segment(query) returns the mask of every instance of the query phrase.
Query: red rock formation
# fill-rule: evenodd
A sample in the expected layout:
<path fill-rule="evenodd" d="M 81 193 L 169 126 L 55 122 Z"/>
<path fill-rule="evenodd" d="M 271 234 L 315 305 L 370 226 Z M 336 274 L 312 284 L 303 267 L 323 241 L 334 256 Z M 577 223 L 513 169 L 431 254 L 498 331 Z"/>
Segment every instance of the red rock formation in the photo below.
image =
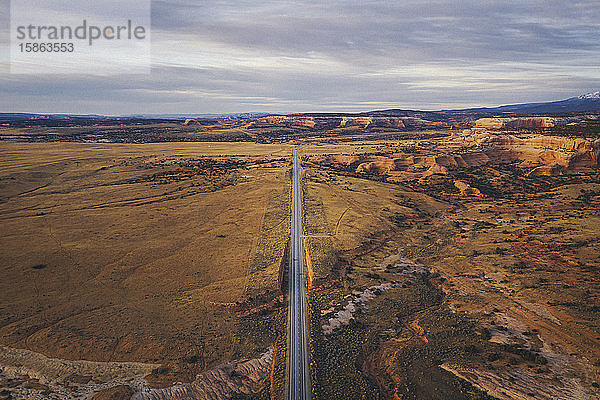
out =
<path fill-rule="evenodd" d="M 528 176 L 556 176 L 563 175 L 565 171 L 564 166 L 557 164 L 552 165 L 546 165 L 537 167 L 528 173 Z"/>
<path fill-rule="evenodd" d="M 422 175 L 426 176 L 435 175 L 435 174 L 442 175 L 447 175 L 449 170 L 445 167 L 439 164 L 435 163 Z"/>
<path fill-rule="evenodd" d="M 522 136 L 479 134 L 472 135 L 452 136 L 448 142 L 451 148 L 459 151 L 435 155 L 417 155 L 401 153 L 394 153 L 387 156 L 314 156 L 309 158 L 309 162 L 327 167 L 347 170 L 352 164 L 359 163 L 354 172 L 361 174 L 387 175 L 389 181 L 399 182 L 405 180 L 417 179 L 437 174 L 447 174 L 460 169 L 500 164 L 513 163 L 535 175 L 540 174 L 553 176 L 566 173 L 576 173 L 582 169 L 599 168 L 600 150 L 600 140 L 592 141 L 581 138 L 556 137 L 543 135 L 526 135 Z"/>
<path fill-rule="evenodd" d="M 501 119 L 497 118 L 482 118 L 475 121 L 474 127 L 478 128 L 489 129 L 501 129 L 504 127 L 504 123 Z"/>
<path fill-rule="evenodd" d="M 476 188 L 471 187 L 470 185 L 465 182 L 458 180 L 454 181 L 454 185 L 456 188 L 460 190 L 460 195 L 463 196 L 468 196 L 483 197 L 482 193 Z"/>
<path fill-rule="evenodd" d="M 504 135 L 487 138 L 483 141 L 483 145 L 491 148 L 485 152 L 496 162 L 522 161 L 522 166 L 547 165 L 557 164 L 566 167 L 566 172 L 576 172 L 581 168 L 599 168 L 598 160 L 600 152 L 600 142 L 587 140 L 582 138 L 572 138 L 538 135 L 526 137 L 517 137 Z"/>
<path fill-rule="evenodd" d="M 293 125 L 306 127 L 313 128 L 315 127 L 315 122 L 313 117 L 309 117 L 299 116 L 298 117 L 294 117 L 291 119 Z"/>
<path fill-rule="evenodd" d="M 384 118 L 376 119 L 374 122 L 376 125 L 381 126 L 397 128 L 405 128 L 405 124 L 404 123 L 401 119 L 392 117 L 387 117 L 389 118 Z"/>
<path fill-rule="evenodd" d="M 508 117 L 482 118 L 475 121 L 474 126 L 475 128 L 496 130 L 503 129 L 526 129 L 547 128 L 572 124 L 580 122 L 586 118 L 585 116 L 580 116 L 576 117 Z"/>
<path fill-rule="evenodd" d="M 394 160 L 386 157 L 380 156 L 370 157 L 368 162 L 365 162 L 359 165 L 356 169 L 356 173 L 361 173 L 383 175 L 394 169 Z"/>
<path fill-rule="evenodd" d="M 502 129 L 506 128 L 513 129 L 522 129 L 543 128 L 554 127 L 560 122 L 553 118 L 547 117 L 518 117 L 516 118 L 483 118 L 476 121 L 474 125 L 476 128 L 491 129 Z"/>
<path fill-rule="evenodd" d="M 468 167 L 474 167 L 484 165 L 490 162 L 490 158 L 487 154 L 483 152 L 479 152 L 475 151 L 476 152 L 472 152 L 461 154 L 460 157 L 464 162 L 464 165 Z"/>
<path fill-rule="evenodd" d="M 397 171 L 404 171 L 408 169 L 415 164 L 415 162 L 414 157 L 409 155 L 410 156 L 394 158 L 393 160 L 394 162 L 394 170 Z"/>
<path fill-rule="evenodd" d="M 372 117 L 357 117 L 353 118 L 349 117 L 342 117 L 342 118 L 339 124 L 339 127 L 352 126 L 362 126 L 363 128 L 368 126 L 372 123 L 373 119 Z"/>

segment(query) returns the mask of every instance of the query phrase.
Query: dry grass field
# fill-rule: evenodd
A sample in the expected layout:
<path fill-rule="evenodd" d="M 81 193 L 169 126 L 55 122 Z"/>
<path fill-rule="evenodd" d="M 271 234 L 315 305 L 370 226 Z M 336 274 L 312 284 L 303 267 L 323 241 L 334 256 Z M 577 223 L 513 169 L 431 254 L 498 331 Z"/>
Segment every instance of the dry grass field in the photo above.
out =
<path fill-rule="evenodd" d="M 254 306 L 247 296 L 278 291 L 279 268 L 289 226 L 287 222 L 289 146 L 217 143 L 121 145 L 115 144 L 2 143 L 0 167 L 0 270 L 0 343 L 18 349 L 24 349 L 67 360 L 130 361 L 165 365 L 148 378 L 151 384 L 167 385 L 179 380 L 192 381 L 197 372 L 234 359 L 257 356 L 273 343 L 272 332 L 246 336 L 248 318 L 239 317 Z M 262 237 L 275 226 L 283 227 L 266 242 Z"/>

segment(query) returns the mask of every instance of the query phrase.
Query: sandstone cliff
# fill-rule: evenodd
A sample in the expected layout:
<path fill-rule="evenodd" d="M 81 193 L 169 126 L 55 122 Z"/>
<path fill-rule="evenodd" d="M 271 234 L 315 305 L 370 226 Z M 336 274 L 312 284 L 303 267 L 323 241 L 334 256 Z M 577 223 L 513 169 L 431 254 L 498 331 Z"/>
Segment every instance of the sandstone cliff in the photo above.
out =
<path fill-rule="evenodd" d="M 519 136 L 483 134 L 447 138 L 446 143 L 459 143 L 458 147 L 447 153 L 433 154 L 406 154 L 402 152 L 379 156 L 369 155 L 354 156 L 336 155 L 310 157 L 308 161 L 313 164 L 360 174 L 387 176 L 389 181 L 399 181 L 417 179 L 437 174 L 443 175 L 459 170 L 483 166 L 513 163 L 528 174 L 553 176 L 576 173 L 600 168 L 600 140 L 593 141 L 581 138 L 571 138 L 540 135 L 525 135 Z M 457 188 L 463 192 L 468 192 L 467 188 Z"/>
<path fill-rule="evenodd" d="M 475 121 L 473 125 L 475 128 L 496 130 L 503 129 L 525 129 L 548 128 L 570 124 L 579 122 L 586 118 L 585 116 L 580 116 L 576 117 L 508 117 L 482 118 Z"/>

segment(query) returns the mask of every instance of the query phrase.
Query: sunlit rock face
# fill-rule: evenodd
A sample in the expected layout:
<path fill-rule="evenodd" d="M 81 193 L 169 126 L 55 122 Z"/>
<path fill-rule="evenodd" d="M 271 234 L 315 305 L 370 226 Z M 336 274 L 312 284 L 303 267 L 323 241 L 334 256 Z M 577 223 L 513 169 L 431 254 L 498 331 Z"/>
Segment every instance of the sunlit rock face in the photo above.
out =
<path fill-rule="evenodd" d="M 569 124 L 575 124 L 581 121 L 585 117 L 581 116 L 575 117 L 505 117 L 483 118 L 476 120 L 473 124 L 473 128 L 494 130 L 507 129 L 527 129 L 550 128 L 558 126 L 563 126 Z"/>
<path fill-rule="evenodd" d="M 460 148 L 448 149 L 440 148 L 438 154 L 410 154 L 399 152 L 386 155 L 359 155 L 355 156 L 341 155 L 315 156 L 309 157 L 308 163 L 365 175 L 384 175 L 388 181 L 403 181 L 422 178 L 433 175 L 447 175 L 461 170 L 489 165 L 513 164 L 533 176 L 555 176 L 580 172 L 586 170 L 599 168 L 600 142 L 581 138 L 573 138 L 532 134 L 516 136 L 504 134 L 477 133 L 457 138 L 449 138 L 448 142 L 461 143 Z M 462 192 L 478 195 L 462 188 L 457 188 Z"/>

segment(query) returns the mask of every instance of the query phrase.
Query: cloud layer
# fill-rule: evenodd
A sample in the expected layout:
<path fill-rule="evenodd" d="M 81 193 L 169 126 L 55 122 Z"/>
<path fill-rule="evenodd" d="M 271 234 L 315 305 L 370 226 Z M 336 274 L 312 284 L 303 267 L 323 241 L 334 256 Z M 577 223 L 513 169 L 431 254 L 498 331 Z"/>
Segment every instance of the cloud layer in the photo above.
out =
<path fill-rule="evenodd" d="M 111 76 L 107 77 L 77 75 L 59 76 L 23 76 L 0 73 L 0 88 L 3 111 L 76 112 L 120 114 L 127 113 L 198 113 L 260 111 L 276 112 L 358 110 L 396 107 L 432 109 L 560 99 L 600 88 L 600 45 L 599 36 L 600 4 L 596 1 L 506 0 L 502 1 L 396 1 L 335 0 L 326 2 L 308 1 L 207 1 L 165 0 L 152 2 L 153 69 L 150 75 Z"/>

